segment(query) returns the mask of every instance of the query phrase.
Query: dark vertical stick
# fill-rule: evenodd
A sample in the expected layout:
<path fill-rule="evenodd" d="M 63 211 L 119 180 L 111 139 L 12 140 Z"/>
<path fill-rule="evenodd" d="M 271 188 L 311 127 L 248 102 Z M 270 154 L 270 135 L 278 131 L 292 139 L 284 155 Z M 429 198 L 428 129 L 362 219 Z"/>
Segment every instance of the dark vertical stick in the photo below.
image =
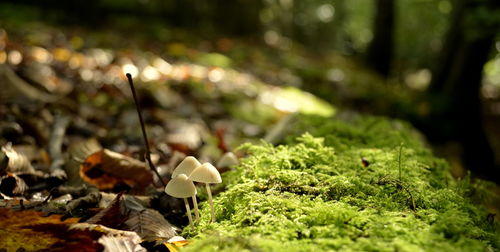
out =
<path fill-rule="evenodd" d="M 128 80 L 133 96 L 136 106 L 142 131 L 145 144 L 146 148 L 146 151 L 145 158 L 148 163 L 150 167 L 158 177 L 163 186 L 166 186 L 165 182 L 164 182 L 153 163 L 151 160 L 149 144 L 144 124 L 139 104 L 136 94 L 135 89 L 133 82 L 132 77 L 130 73 L 127 73 L 126 76 Z"/>
<path fill-rule="evenodd" d="M 398 165 L 399 177 L 399 181 L 401 181 L 401 159 L 403 144 L 401 143 L 400 145 L 398 159 Z"/>

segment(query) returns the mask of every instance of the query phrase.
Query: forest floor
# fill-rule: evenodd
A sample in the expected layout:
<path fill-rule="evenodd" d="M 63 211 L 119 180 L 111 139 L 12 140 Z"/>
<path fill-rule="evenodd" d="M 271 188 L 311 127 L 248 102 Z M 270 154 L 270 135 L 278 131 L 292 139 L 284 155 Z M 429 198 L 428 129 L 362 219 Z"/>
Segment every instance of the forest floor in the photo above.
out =
<path fill-rule="evenodd" d="M 481 181 L 470 183 L 468 175 L 455 182 L 446 161 L 434 157 L 422 141 L 422 136 L 406 123 L 398 120 L 367 116 L 331 105 L 355 107 L 357 111 L 393 109 L 425 114 L 425 103 L 415 105 L 412 92 L 399 85 L 385 88 L 360 83 L 382 82 L 376 75 L 357 66 L 355 62 L 339 55 L 316 56 L 297 45 L 286 48 L 276 48 L 230 38 L 204 40 L 186 31 L 153 30 L 155 35 L 134 34 L 118 29 L 113 31 L 53 26 L 36 22 L 2 21 L 0 33 L 0 135 L 1 154 L 0 249 L 63 250 L 86 247 L 90 250 L 128 248 L 165 251 L 178 248 L 214 250 L 257 249 L 299 250 L 338 249 L 348 250 L 385 248 L 399 250 L 465 248 L 499 250 L 498 212 L 495 208 L 483 209 L 478 203 L 494 206 L 499 200 L 487 190 L 493 185 Z M 165 195 L 161 181 L 144 164 L 144 145 L 136 110 L 124 72 L 131 73 L 135 81 L 150 143 L 154 163 L 165 183 L 179 162 L 188 155 L 215 164 L 222 173 L 224 183 L 214 188 L 218 223 L 210 223 L 207 196 L 200 185 L 198 191 L 202 217 L 195 229 L 189 227 L 182 200 Z M 217 163 L 226 152 L 235 152 L 241 165 L 228 167 Z M 35 242 L 28 237 L 36 234 L 44 237 Z M 162 32 L 172 35 L 168 40 L 160 39 Z M 321 94 L 319 98 L 301 89 Z M 262 145 L 260 138 L 272 144 Z"/>

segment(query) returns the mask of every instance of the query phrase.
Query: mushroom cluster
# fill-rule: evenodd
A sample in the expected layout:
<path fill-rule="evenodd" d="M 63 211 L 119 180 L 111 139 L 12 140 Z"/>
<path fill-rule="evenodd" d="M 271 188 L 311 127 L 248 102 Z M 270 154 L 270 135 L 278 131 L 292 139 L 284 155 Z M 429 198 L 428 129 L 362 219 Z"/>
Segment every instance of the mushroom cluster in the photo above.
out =
<path fill-rule="evenodd" d="M 195 157 L 188 156 L 175 168 L 172 174 L 171 179 L 165 188 L 167 194 L 177 198 L 183 198 L 185 204 L 190 225 L 193 226 L 193 222 L 190 209 L 187 198 L 192 197 L 196 221 L 200 218 L 198 206 L 196 198 L 197 191 L 194 182 L 205 183 L 211 210 L 211 222 L 215 222 L 215 213 L 210 186 L 212 184 L 221 183 L 222 181 L 220 174 L 216 168 L 211 163 L 205 163 L 201 164 Z"/>

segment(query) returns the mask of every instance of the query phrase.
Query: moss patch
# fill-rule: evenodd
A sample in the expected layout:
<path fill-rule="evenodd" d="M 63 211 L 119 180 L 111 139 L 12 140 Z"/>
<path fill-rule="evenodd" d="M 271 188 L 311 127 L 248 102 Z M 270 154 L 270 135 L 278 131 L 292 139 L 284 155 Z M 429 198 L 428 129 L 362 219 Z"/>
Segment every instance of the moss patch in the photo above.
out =
<path fill-rule="evenodd" d="M 246 144 L 240 147 L 249 154 L 236 169 L 223 175 L 227 189 L 215 197 L 218 223 L 209 224 L 209 209 L 204 202 L 201 212 L 203 218 L 195 230 L 185 228 L 184 233 L 193 242 L 184 249 L 190 251 L 323 251 L 328 250 L 361 251 L 481 251 L 487 248 L 500 249 L 500 232 L 497 224 L 489 220 L 488 215 L 473 199 L 480 187 L 466 180 L 456 181 L 449 174 L 447 162 L 435 157 L 421 142 L 412 128 L 403 122 L 373 117 L 354 116 L 348 120 L 300 115 L 292 126 L 289 138 L 281 145 L 276 146 L 266 143 L 259 145 Z"/>

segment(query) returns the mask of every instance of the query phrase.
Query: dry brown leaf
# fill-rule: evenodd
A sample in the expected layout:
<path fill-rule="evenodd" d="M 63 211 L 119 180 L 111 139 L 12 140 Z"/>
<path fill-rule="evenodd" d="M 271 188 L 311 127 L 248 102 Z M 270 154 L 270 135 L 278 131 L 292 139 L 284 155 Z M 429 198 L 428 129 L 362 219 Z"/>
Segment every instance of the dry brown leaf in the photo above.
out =
<path fill-rule="evenodd" d="M 27 251 L 41 250 L 46 251 L 98 251 L 103 246 L 94 241 L 102 235 L 95 232 L 69 231 L 69 225 L 77 222 L 77 219 L 73 218 L 62 220 L 60 215 L 51 215 L 44 218 L 44 213 L 33 211 L 14 211 L 10 209 L 0 208 L 0 248 L 10 251 L 16 251 L 21 248 Z"/>
<path fill-rule="evenodd" d="M 24 194 L 24 193 L 28 188 L 28 187 L 23 179 L 16 175 L 11 173 L 8 173 L 7 175 L 1 178 L 0 179 L 0 193 L 1 193 L 8 196 L 20 196 Z"/>
<path fill-rule="evenodd" d="M 120 237 L 120 238 L 112 236 L 103 236 L 97 241 L 105 247 L 105 248 L 103 252 L 146 252 L 147 250 L 138 243 L 140 243 L 140 238 L 136 235 L 139 240 L 139 241 L 133 240 L 132 238 L 124 237 L 126 238 Z M 129 232 L 132 233 L 134 232 Z"/>
<path fill-rule="evenodd" d="M 177 235 L 176 228 L 165 219 L 158 211 L 151 209 L 146 209 L 146 208 L 141 211 L 135 211 L 131 212 L 125 224 L 129 230 L 134 231 L 144 240 L 146 241 L 167 240 Z"/>
<path fill-rule="evenodd" d="M 121 154 L 104 149 L 87 157 L 80 166 L 80 175 L 83 179 L 85 181 L 94 185 L 101 190 L 107 190 L 112 189 L 116 186 L 124 183 L 133 188 L 136 187 L 143 188 L 152 183 L 153 179 L 152 173 L 150 171 L 143 162 Z"/>
<path fill-rule="evenodd" d="M 34 173 L 35 171 L 27 157 L 13 149 L 12 145 L 10 143 L 1 147 L 2 153 L 3 151 L 8 158 L 8 165 L 6 170 L 7 172 L 18 173 Z"/>
<path fill-rule="evenodd" d="M 98 224 L 80 223 L 70 225 L 70 230 L 77 230 L 86 231 L 86 230 L 100 233 L 102 236 L 96 241 L 104 247 L 104 251 L 113 252 L 143 252 L 148 251 L 140 245 L 141 239 L 135 232 L 127 231 L 120 230 L 111 228 Z"/>
<path fill-rule="evenodd" d="M 79 173 L 81 164 L 85 159 L 85 158 L 98 151 L 102 149 L 102 148 L 98 141 L 94 137 L 89 139 L 76 141 L 72 141 L 68 148 L 67 153 L 69 153 L 69 157 L 64 167 L 67 175 L 68 175 L 68 180 L 67 185 L 79 185 L 83 184 L 82 178 L 81 178 Z"/>
<path fill-rule="evenodd" d="M 107 207 L 85 222 L 91 224 L 100 224 L 111 228 L 122 229 L 136 232 L 144 241 L 159 241 L 163 242 L 168 240 L 177 235 L 176 227 L 170 224 L 158 211 L 144 207 L 134 196 L 125 195 L 120 192 L 115 198 Z"/>
<path fill-rule="evenodd" d="M 106 226 L 110 228 L 116 228 L 121 229 L 123 223 L 127 218 L 127 214 L 122 206 L 123 197 L 124 199 L 123 193 L 119 193 L 108 206 L 86 221 L 86 223 L 93 224 L 100 224 Z"/>

